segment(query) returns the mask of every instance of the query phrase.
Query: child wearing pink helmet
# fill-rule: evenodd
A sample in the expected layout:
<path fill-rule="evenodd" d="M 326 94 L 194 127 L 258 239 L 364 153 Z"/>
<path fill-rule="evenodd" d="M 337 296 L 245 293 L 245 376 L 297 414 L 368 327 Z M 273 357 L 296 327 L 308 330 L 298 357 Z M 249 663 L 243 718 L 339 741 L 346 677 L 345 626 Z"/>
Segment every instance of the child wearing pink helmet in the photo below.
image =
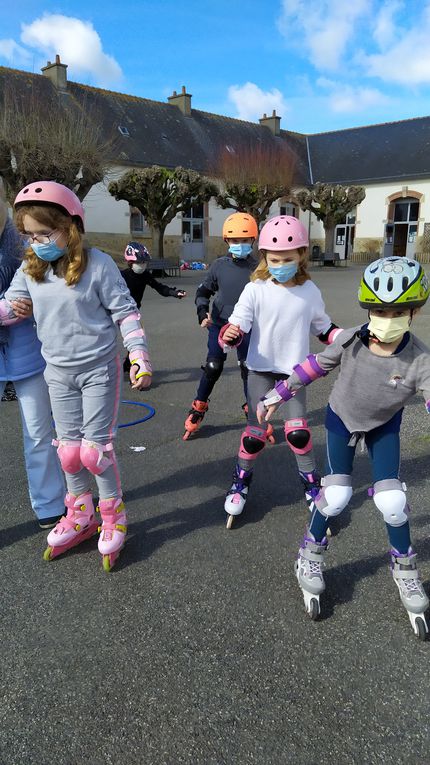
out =
<path fill-rule="evenodd" d="M 93 535 L 97 530 L 91 487 L 91 476 L 95 476 L 99 497 L 99 509 L 102 521 L 98 545 L 105 570 L 110 571 L 125 541 L 127 521 L 113 441 L 116 433 L 122 374 L 117 345 L 117 326 L 120 330 L 131 361 L 130 377 L 133 388 L 138 390 L 149 387 L 152 373 L 144 332 L 136 306 L 116 265 L 108 255 L 93 248 L 89 249 L 83 244 L 84 214 L 80 200 L 69 188 L 52 181 L 42 181 L 29 184 L 18 193 L 15 202 L 16 224 L 28 242 L 24 258 L 0 304 L 0 322 L 7 323 L 14 319 L 13 300 L 31 299 L 42 354 L 46 362 L 45 375 L 57 432 L 58 456 L 66 477 L 68 491 L 65 500 L 67 511 L 48 536 L 48 546 L 43 558 L 50 560 Z"/>
<path fill-rule="evenodd" d="M 268 221 L 261 230 L 259 239 L 260 261 L 234 308 L 228 323 L 221 329 L 219 341 L 222 345 L 238 346 L 244 333 L 252 331 L 246 362 L 249 371 L 248 382 L 248 424 L 242 435 L 233 481 L 225 499 L 225 510 L 228 514 L 227 528 L 231 527 L 234 518 L 242 513 L 246 502 L 256 459 L 266 444 L 266 423 L 259 423 L 256 415 L 258 402 L 283 376 L 288 377 L 299 359 L 309 352 L 309 333 L 315 334 L 323 343 L 331 343 L 340 330 L 327 315 L 320 291 L 312 281 L 307 269 L 308 257 L 308 234 L 302 223 L 294 216 L 276 216 Z M 306 418 L 306 398 L 303 392 L 290 401 L 285 420 L 285 439 L 295 456 L 300 478 L 304 486 L 306 500 L 311 510 L 320 485 L 313 452 L 311 435 Z"/>

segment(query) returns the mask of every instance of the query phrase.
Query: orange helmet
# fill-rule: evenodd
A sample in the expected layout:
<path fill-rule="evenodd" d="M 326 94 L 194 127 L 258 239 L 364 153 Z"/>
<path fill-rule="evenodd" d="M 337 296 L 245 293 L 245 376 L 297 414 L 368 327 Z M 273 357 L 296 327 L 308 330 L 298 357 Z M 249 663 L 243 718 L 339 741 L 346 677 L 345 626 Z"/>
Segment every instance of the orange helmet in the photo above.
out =
<path fill-rule="evenodd" d="M 222 234 L 223 239 L 232 238 L 252 238 L 256 239 L 258 235 L 258 228 L 255 219 L 250 215 L 246 213 L 239 213 L 239 212 L 231 215 L 224 221 Z"/>

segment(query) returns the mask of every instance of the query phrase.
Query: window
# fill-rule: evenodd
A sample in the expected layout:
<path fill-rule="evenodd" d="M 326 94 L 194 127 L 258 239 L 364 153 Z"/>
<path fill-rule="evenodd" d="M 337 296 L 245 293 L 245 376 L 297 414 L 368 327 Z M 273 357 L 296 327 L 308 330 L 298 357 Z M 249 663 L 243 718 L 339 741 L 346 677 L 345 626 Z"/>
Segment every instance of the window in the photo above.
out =
<path fill-rule="evenodd" d="M 150 235 L 150 229 L 145 220 L 141 212 L 136 208 L 130 208 L 130 229 L 132 233 L 144 235 Z"/>
<path fill-rule="evenodd" d="M 280 210 L 279 214 L 282 215 L 286 215 L 291 216 L 298 217 L 297 213 L 297 209 L 293 204 L 289 203 L 281 205 L 280 206 Z"/>

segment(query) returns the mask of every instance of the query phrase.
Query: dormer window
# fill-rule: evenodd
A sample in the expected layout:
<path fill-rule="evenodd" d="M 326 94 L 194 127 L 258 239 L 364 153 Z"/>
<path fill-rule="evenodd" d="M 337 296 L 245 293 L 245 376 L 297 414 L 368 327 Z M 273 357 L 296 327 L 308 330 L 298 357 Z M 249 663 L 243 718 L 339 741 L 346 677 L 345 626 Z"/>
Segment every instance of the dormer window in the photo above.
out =
<path fill-rule="evenodd" d="M 129 131 L 127 127 L 119 124 L 118 129 L 122 136 L 126 137 L 130 137 L 130 135 Z"/>

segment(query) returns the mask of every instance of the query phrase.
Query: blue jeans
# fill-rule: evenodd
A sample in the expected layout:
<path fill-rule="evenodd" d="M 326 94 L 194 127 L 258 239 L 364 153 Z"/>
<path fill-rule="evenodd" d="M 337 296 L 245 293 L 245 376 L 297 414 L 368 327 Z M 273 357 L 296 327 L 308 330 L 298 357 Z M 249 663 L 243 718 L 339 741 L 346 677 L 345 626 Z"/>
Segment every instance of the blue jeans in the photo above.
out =
<path fill-rule="evenodd" d="M 44 379 L 43 372 L 24 379 L 13 381 L 18 400 L 23 430 L 24 448 L 24 454 L 30 499 L 33 510 L 39 520 L 59 515 L 64 514 L 64 498 L 66 490 L 64 479 L 55 448 L 52 444 L 54 434 L 51 415 L 51 408 L 47 386 Z M 7 381 L 0 381 L 0 397 L 3 391 Z"/>
<path fill-rule="evenodd" d="M 218 344 L 218 337 L 221 327 L 220 325 L 213 324 L 208 327 L 208 350 L 206 362 L 210 361 L 219 360 L 222 368 L 227 356 Z M 210 380 L 204 371 L 201 377 L 196 396 L 196 399 L 200 401 L 207 401 L 216 383 L 216 379 Z M 236 350 L 238 362 L 245 362 L 247 356 L 250 337 L 250 333 L 243 335 L 242 341 Z M 247 396 L 247 376 L 246 371 L 241 366 L 241 370 L 245 399 Z"/>

